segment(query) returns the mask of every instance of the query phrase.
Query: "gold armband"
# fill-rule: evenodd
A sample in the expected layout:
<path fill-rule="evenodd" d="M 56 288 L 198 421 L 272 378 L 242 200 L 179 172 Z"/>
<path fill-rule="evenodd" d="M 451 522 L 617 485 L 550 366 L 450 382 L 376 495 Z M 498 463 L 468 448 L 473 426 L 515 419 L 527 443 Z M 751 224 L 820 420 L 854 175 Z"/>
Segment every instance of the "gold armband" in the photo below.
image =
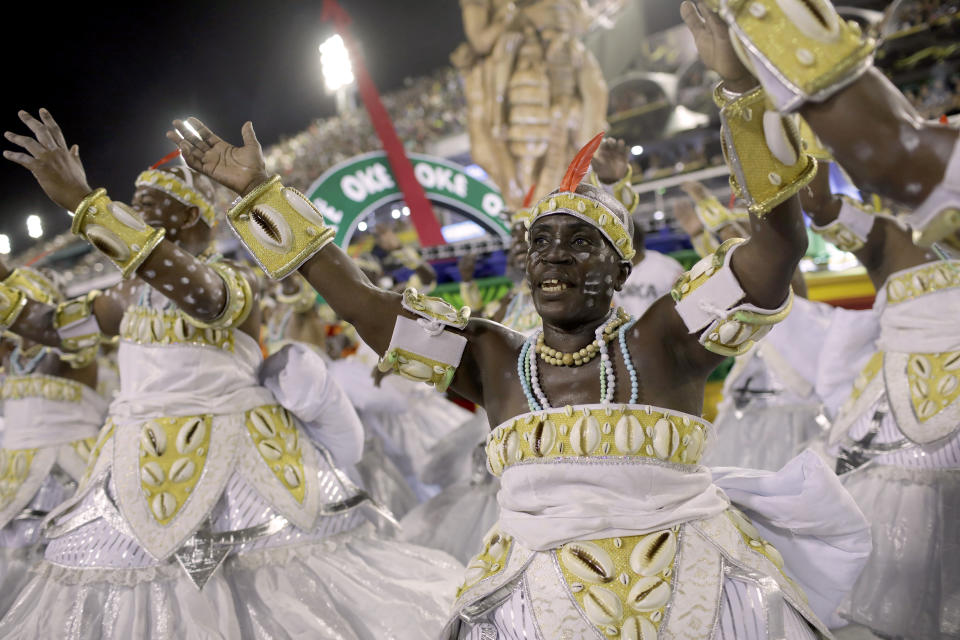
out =
<path fill-rule="evenodd" d="M 876 218 L 875 213 L 870 206 L 859 203 L 845 196 L 840 196 L 843 202 L 838 217 L 827 225 L 819 226 L 811 224 L 811 230 L 818 234 L 841 250 L 851 252 L 861 249 L 865 244 Z"/>
<path fill-rule="evenodd" d="M 324 224 L 323 216 L 309 200 L 297 190 L 283 186 L 278 175 L 274 176 L 244 197 L 227 213 L 227 218 L 234 231 L 264 272 L 272 279 L 281 279 L 296 269 L 308 259 L 334 239 L 335 231 Z"/>
<path fill-rule="evenodd" d="M 801 151 L 799 136 L 793 123 L 767 104 L 765 92 L 758 88 L 727 102 L 718 87 L 715 97 L 720 108 L 722 149 L 731 171 L 730 184 L 736 195 L 746 202 L 749 213 L 761 217 L 796 193 L 813 179 L 816 172 L 816 161 Z"/>
<path fill-rule="evenodd" d="M 589 174 L 590 183 L 609 192 L 622 203 L 629 213 L 633 214 L 639 203 L 639 196 L 634 190 L 632 186 L 632 181 L 633 171 L 632 166 L 629 162 L 627 166 L 627 171 L 624 177 L 614 183 L 608 185 L 601 182 L 595 172 L 591 171 Z"/>
<path fill-rule="evenodd" d="M 215 270 L 224 283 L 226 292 L 226 299 L 223 311 L 213 320 L 205 322 L 191 316 L 184 311 L 184 318 L 192 325 L 202 329 L 232 329 L 241 325 L 248 317 L 253 307 L 254 297 L 250 283 L 238 270 L 223 262 L 214 262 L 207 265 Z"/>
<path fill-rule="evenodd" d="M 865 38 L 856 22 L 842 20 L 829 0 L 711 0 L 731 29 L 732 40 L 739 55 L 764 87 L 778 110 L 785 112 L 791 111 L 808 101 L 823 101 L 855 80 L 871 66 L 876 43 L 870 38 Z"/>
<path fill-rule="evenodd" d="M 403 292 L 402 303 L 403 308 L 418 316 L 419 320 L 413 320 L 402 315 L 397 317 L 390 345 L 378 364 L 378 369 L 382 372 L 394 371 L 403 377 L 435 386 L 438 391 L 445 391 L 453 379 L 467 342 L 463 336 L 446 330 L 447 326 L 463 330 L 470 318 L 470 307 L 462 307 L 459 311 L 441 298 L 426 296 L 409 287 Z"/>
<path fill-rule="evenodd" d="M 43 304 L 52 305 L 58 303 L 63 298 L 55 284 L 36 270 L 26 267 L 16 269 L 4 280 L 3 284 L 21 291 L 30 299 Z"/>
<path fill-rule="evenodd" d="M 680 277 L 671 293 L 676 303 L 677 312 L 691 333 L 700 333 L 699 342 L 708 350 L 723 356 L 738 356 L 748 351 L 755 342 L 767 334 L 775 324 L 785 319 L 792 307 L 793 293 L 791 288 L 784 303 L 775 309 L 764 309 L 742 301 L 746 296 L 730 266 L 730 260 L 734 251 L 745 240 L 734 238 L 723 243 L 715 253 L 702 259 L 689 271 Z"/>
<path fill-rule="evenodd" d="M 123 277 L 127 278 L 136 271 L 165 236 L 165 230 L 151 227 L 145 224 L 136 211 L 121 203 L 110 201 L 105 189 L 98 189 L 82 200 L 73 218 L 72 229 L 73 233 L 82 236 L 96 248 L 108 257 L 121 271 Z"/>
<path fill-rule="evenodd" d="M 9 286 L 4 283 L 0 283 L 0 331 L 5 331 L 14 324 L 22 312 L 28 301 L 28 297 L 19 289 Z"/>
<path fill-rule="evenodd" d="M 695 203 L 695 210 L 698 217 L 708 232 L 715 233 L 733 224 L 742 222 L 749 225 L 749 216 L 741 211 L 736 211 L 726 208 L 715 196 L 711 195 Z M 715 245 L 710 252 L 716 249 Z"/>
<path fill-rule="evenodd" d="M 298 290 L 292 294 L 285 294 L 282 290 L 275 295 L 276 299 L 278 303 L 289 305 L 293 307 L 294 312 L 299 313 L 304 313 L 314 308 L 317 298 L 317 294 L 303 276 L 297 274 L 290 276 L 298 284 Z"/>

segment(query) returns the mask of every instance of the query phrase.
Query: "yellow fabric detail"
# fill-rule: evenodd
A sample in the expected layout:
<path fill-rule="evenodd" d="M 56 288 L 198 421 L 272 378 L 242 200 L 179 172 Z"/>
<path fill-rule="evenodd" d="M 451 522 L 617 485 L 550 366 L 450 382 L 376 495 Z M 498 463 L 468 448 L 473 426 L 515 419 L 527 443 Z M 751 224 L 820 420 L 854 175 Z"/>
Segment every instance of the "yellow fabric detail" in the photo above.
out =
<path fill-rule="evenodd" d="M 501 532 L 495 527 L 484 538 L 482 551 L 471 559 L 464 573 L 464 581 L 458 589 L 456 598 L 459 599 L 466 590 L 481 581 L 487 579 L 503 570 L 506 564 L 513 541 L 512 537 Z"/>
<path fill-rule="evenodd" d="M 714 0 L 710 0 L 714 6 L 721 5 L 721 13 L 739 38 L 738 44 L 748 48 L 771 68 L 792 92 L 806 99 L 823 99 L 855 78 L 870 63 L 876 44 L 871 38 L 865 38 L 856 22 L 843 20 L 828 0 Z"/>
<path fill-rule="evenodd" d="M 671 598 L 678 544 L 679 526 L 643 535 L 571 542 L 554 551 L 563 577 L 577 603 L 594 626 L 606 637 L 655 638 Z"/>
<path fill-rule="evenodd" d="M 159 170 L 146 170 L 139 175 L 135 183 L 135 187 L 149 187 L 163 192 L 187 206 L 197 207 L 203 220 L 208 226 L 213 227 L 215 223 L 215 212 L 213 207 L 204 196 L 171 173 Z"/>
<path fill-rule="evenodd" d="M 701 258 L 709 256 L 718 249 L 719 245 L 714 237 L 708 231 L 704 230 L 704 231 L 691 238 L 691 242 L 694 249 Z"/>
<path fill-rule="evenodd" d="M 680 464 L 697 464 L 702 454 L 707 436 L 707 424 L 698 419 L 647 409 L 616 408 L 574 409 L 568 406 L 561 409 L 535 413 L 515 419 L 491 432 L 486 447 L 489 470 L 498 477 L 512 464 L 563 458 L 620 456 L 652 458 Z"/>
<path fill-rule="evenodd" d="M 183 317 L 191 324 L 201 329 L 214 329 L 227 330 L 237 328 L 245 322 L 252 310 L 255 298 L 250 283 L 239 271 L 228 264 L 221 262 L 214 262 L 207 265 L 215 270 L 225 285 L 226 293 L 226 299 L 224 309 L 218 317 L 209 322 L 204 322 L 195 318 L 184 312 Z"/>
<path fill-rule="evenodd" d="M 911 401 L 915 414 L 920 422 L 926 422 L 938 414 L 960 397 L 960 350 L 955 352 L 922 354 L 911 354 L 907 369 Z"/>
<path fill-rule="evenodd" d="M 565 192 L 547 196 L 534 207 L 530 219 L 530 226 L 539 217 L 547 214 L 562 213 L 567 213 L 583 220 L 598 228 L 610 242 L 623 260 L 629 260 L 636 254 L 632 244 L 632 238 L 621 219 L 602 204 L 592 199 L 576 193 Z"/>
<path fill-rule="evenodd" d="M 862 394 L 869 384 L 880 372 L 883 366 L 883 352 L 878 351 L 873 354 L 855 379 L 851 393 L 840 412 L 842 414 L 848 410 Z"/>
<path fill-rule="evenodd" d="M 71 448 L 72 448 L 85 464 L 89 464 L 91 460 L 92 454 L 97 444 L 97 437 L 90 437 L 88 438 L 74 441 L 70 443 Z"/>
<path fill-rule="evenodd" d="M 913 230 L 913 242 L 922 247 L 928 247 L 937 242 L 941 242 L 952 246 L 957 247 L 957 242 L 955 234 L 960 228 L 960 209 L 953 207 L 947 207 L 939 212 L 926 224 L 922 230 L 917 229 Z"/>
<path fill-rule="evenodd" d="M 195 326 L 184 313 L 176 309 L 160 310 L 147 309 L 139 306 L 131 306 L 126 311 L 120 326 L 120 338 L 140 344 L 182 344 L 220 348 L 229 351 L 234 351 L 234 331 L 214 328 L 201 329 Z"/>
<path fill-rule="evenodd" d="M 26 294 L 28 298 L 37 302 L 49 305 L 55 304 L 64 298 L 56 286 L 51 281 L 38 271 L 27 267 L 16 268 L 3 282 L 4 285 L 17 289 Z"/>
<path fill-rule="evenodd" d="M 723 100 L 719 91 L 715 92 L 720 106 L 722 149 L 731 171 L 730 184 L 735 194 L 747 203 L 748 212 L 761 217 L 795 194 L 812 180 L 816 172 L 816 161 L 801 150 L 799 136 L 792 120 L 785 118 L 769 105 L 764 91 L 758 88 L 728 102 Z"/>
<path fill-rule="evenodd" d="M 418 292 L 415 288 L 409 287 L 404 290 L 402 300 L 402 306 L 409 311 L 426 319 L 431 320 L 460 329 L 465 328 L 469 320 L 471 311 L 469 307 L 462 307 L 458 309 L 440 297 L 428 296 Z"/>
<path fill-rule="evenodd" d="M 78 490 L 83 488 L 90 479 L 90 475 L 93 471 L 105 446 L 110 440 L 114 434 L 115 426 L 111 419 L 108 419 L 107 423 L 102 427 L 88 456 L 86 469 L 83 476 L 78 484 Z"/>
<path fill-rule="evenodd" d="M 736 246 L 746 241 L 742 238 L 730 238 L 722 243 L 713 253 L 703 258 L 688 271 L 681 275 L 671 290 L 671 295 L 675 302 L 678 302 L 704 284 L 724 265 L 727 253 Z"/>
<path fill-rule="evenodd" d="M 13 501 L 19 489 L 28 476 L 33 461 L 38 449 L 26 449 L 16 450 L 0 449 L 0 509 L 4 508 Z"/>
<path fill-rule="evenodd" d="M 165 234 L 165 229 L 156 229 L 145 224 L 136 211 L 124 204 L 110 201 L 105 189 L 98 189 L 86 197 L 78 207 L 73 219 L 72 232 L 83 237 L 112 261 L 121 271 L 123 277 L 128 278 L 137 270 L 161 241 Z"/>
<path fill-rule="evenodd" d="M 277 175 L 272 179 L 257 187 L 227 213 L 228 221 L 242 242 L 268 276 L 273 279 L 282 279 L 334 239 L 335 231 L 324 224 L 322 215 L 306 197 L 294 189 L 284 187 Z"/>
<path fill-rule="evenodd" d="M 293 307 L 296 313 L 304 313 L 314 308 L 317 300 L 317 294 L 309 283 L 300 274 L 296 274 L 289 277 L 299 286 L 297 292 L 293 294 L 284 294 L 282 291 L 276 294 L 276 299 L 278 303 L 289 305 Z"/>
<path fill-rule="evenodd" d="M 614 195 L 626 208 L 628 212 L 632 214 L 635 210 L 639 203 L 639 196 L 632 187 L 633 167 L 628 163 L 626 173 L 623 178 L 610 185 Z M 594 171 L 590 171 L 588 176 L 590 184 L 602 188 L 605 186 Z"/>
<path fill-rule="evenodd" d="M 842 251 L 852 252 L 860 250 L 866 244 L 844 224 L 837 219 L 828 224 L 823 226 L 811 225 L 811 230 L 819 235 Z"/>
<path fill-rule="evenodd" d="M 895 276 L 889 279 L 886 284 L 887 302 L 892 305 L 914 299 L 926 294 L 960 286 L 960 259 L 949 261 L 937 261 L 928 263 Z"/>
<path fill-rule="evenodd" d="M 166 525 L 178 514 L 202 475 L 208 453 L 212 427 L 211 415 L 198 416 L 156 418 L 143 424 L 141 428 L 139 468 L 142 492 L 153 516 L 159 524 Z"/>
<path fill-rule="evenodd" d="M 297 428 L 291 414 L 279 405 L 265 405 L 249 411 L 246 418 L 247 428 L 254 445 L 264 460 L 281 483 L 291 494 L 297 502 L 302 503 L 305 495 L 305 473 Z"/>
<path fill-rule="evenodd" d="M 79 403 L 82 399 L 82 387 L 81 383 L 59 377 L 40 374 L 32 374 L 27 376 L 9 376 L 4 380 L 0 394 L 4 400 L 16 400 L 30 398 L 42 398 L 50 401 Z"/>
<path fill-rule="evenodd" d="M 739 356 L 745 353 L 771 330 L 774 325 L 784 320 L 791 311 L 794 295 L 791 287 L 786 301 L 779 309 L 764 312 L 744 310 L 737 310 L 718 324 L 715 328 L 706 330 L 699 341 L 708 350 L 724 357 Z"/>
<path fill-rule="evenodd" d="M 5 331 L 16 322 L 28 302 L 28 298 L 24 292 L 16 288 L 0 283 L 0 330 Z"/>
<path fill-rule="evenodd" d="M 98 331 L 93 333 L 61 339 L 61 349 L 64 353 L 63 358 L 76 368 L 90 364 L 98 353 L 100 343 L 103 337 L 102 333 Z M 93 303 L 102 293 L 98 290 L 93 290 L 82 297 L 62 302 L 55 309 L 53 320 L 53 325 L 58 331 L 63 328 L 85 320 L 93 315 Z"/>
<path fill-rule="evenodd" d="M 431 385 L 441 392 L 445 391 L 449 386 L 456 372 L 456 367 L 426 357 L 408 350 L 397 348 L 392 348 L 378 362 L 378 369 L 384 373 L 392 371 L 410 380 Z"/>
<path fill-rule="evenodd" d="M 749 217 L 746 213 L 733 211 L 724 206 L 716 197 L 712 195 L 695 203 L 695 212 L 707 231 L 712 232 L 716 232 L 732 224 L 739 222 L 749 224 Z"/>

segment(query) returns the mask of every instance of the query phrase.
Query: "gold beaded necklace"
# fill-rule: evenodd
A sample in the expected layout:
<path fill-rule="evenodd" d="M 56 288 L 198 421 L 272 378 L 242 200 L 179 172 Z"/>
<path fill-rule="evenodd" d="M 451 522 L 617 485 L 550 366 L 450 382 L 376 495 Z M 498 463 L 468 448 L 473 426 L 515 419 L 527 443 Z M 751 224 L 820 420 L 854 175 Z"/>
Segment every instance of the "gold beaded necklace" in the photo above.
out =
<path fill-rule="evenodd" d="M 592 360 L 600 351 L 600 341 L 596 338 L 589 344 L 577 351 L 567 353 L 551 348 L 545 344 L 544 333 L 540 332 L 536 345 L 536 350 L 540 358 L 548 364 L 559 366 L 581 366 Z M 603 328 L 603 343 L 610 343 L 617 335 L 617 329 L 631 318 L 622 308 L 618 308 L 613 318 Z"/>

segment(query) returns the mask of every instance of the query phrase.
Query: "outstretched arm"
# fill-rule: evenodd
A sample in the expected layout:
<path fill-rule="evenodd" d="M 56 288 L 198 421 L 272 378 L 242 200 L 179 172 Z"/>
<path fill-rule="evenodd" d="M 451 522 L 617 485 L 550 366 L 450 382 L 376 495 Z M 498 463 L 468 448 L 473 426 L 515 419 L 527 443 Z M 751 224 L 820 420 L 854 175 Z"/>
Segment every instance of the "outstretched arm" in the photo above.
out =
<path fill-rule="evenodd" d="M 189 118 L 189 128 L 179 121 L 174 122 L 175 131 L 168 132 L 167 137 L 178 145 L 188 165 L 245 197 L 228 216 L 228 220 L 241 237 L 250 232 L 251 249 L 273 277 L 283 277 L 299 263 L 299 271 L 340 317 L 354 326 L 364 341 L 381 355 L 390 347 L 395 324 L 402 318 L 413 319 L 415 315 L 403 308 L 400 294 L 385 291 L 372 284 L 348 255 L 330 241 L 329 231 L 300 195 L 283 189 L 268 192 L 272 185 L 265 168 L 265 163 L 251 123 L 246 123 L 242 131 L 244 146 L 235 147 L 216 135 L 197 119 Z M 452 335 L 463 335 L 468 342 L 452 385 L 459 394 L 475 402 L 483 402 L 481 374 L 487 359 L 507 351 L 513 356 L 510 331 L 482 320 L 471 320 L 463 331 L 448 330 Z M 290 218 L 257 199 L 261 196 L 266 199 L 273 197 L 277 206 L 291 211 Z M 267 254 L 275 267 L 266 268 Z"/>
<path fill-rule="evenodd" d="M 96 204 L 110 201 L 104 199 L 96 200 L 94 190 L 89 186 L 76 146 L 69 150 L 60 128 L 48 111 L 41 109 L 39 121 L 24 110 L 19 113 L 21 120 L 34 132 L 32 137 L 7 132 L 4 137 L 23 148 L 24 152 L 4 151 L 4 157 L 30 170 L 48 197 L 64 209 L 75 212 L 82 207 L 90 211 L 92 221 L 109 212 L 96 212 Z M 191 317 L 205 323 L 216 321 L 225 311 L 229 295 L 229 287 L 216 270 L 173 243 L 161 238 L 150 251 L 148 247 L 139 247 L 139 251 L 148 252 L 134 269 L 136 275 L 169 298 Z M 81 229 L 75 229 L 86 236 L 96 246 L 112 258 L 119 253 L 138 250 L 117 245 L 117 240 L 97 230 L 98 235 L 88 235 Z M 144 226 L 140 214 L 130 207 L 119 205 L 135 226 Z M 191 211 L 194 217 L 198 215 L 195 206 Z"/>

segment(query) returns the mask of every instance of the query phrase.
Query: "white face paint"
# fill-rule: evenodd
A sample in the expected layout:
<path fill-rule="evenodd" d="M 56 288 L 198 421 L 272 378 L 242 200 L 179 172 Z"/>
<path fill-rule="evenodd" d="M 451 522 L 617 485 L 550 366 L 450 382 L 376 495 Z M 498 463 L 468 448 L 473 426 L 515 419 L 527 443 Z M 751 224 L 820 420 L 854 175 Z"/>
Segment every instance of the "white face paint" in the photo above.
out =
<path fill-rule="evenodd" d="M 166 283 L 162 285 L 162 288 L 166 291 L 173 291 L 174 288 L 172 284 Z"/>
<path fill-rule="evenodd" d="M 188 294 L 184 297 L 184 301 L 189 304 L 194 304 L 196 300 L 192 294 Z"/>
<path fill-rule="evenodd" d="M 167 267 L 171 267 L 173 266 L 173 262 L 172 261 L 168 259 L 164 259 L 163 262 L 163 266 Z"/>
<path fill-rule="evenodd" d="M 187 271 L 191 273 L 195 272 L 197 268 L 195 264 L 189 264 L 187 267 Z"/>
<path fill-rule="evenodd" d="M 153 270 L 146 270 L 143 275 L 147 278 L 155 278 L 157 273 Z"/>
<path fill-rule="evenodd" d="M 188 284 L 189 284 L 190 281 L 188 277 L 181 277 L 180 280 L 181 283 L 185 285 Z"/>
<path fill-rule="evenodd" d="M 919 193 L 923 190 L 923 185 L 919 183 L 910 183 L 905 186 L 906 192 L 914 195 Z"/>

